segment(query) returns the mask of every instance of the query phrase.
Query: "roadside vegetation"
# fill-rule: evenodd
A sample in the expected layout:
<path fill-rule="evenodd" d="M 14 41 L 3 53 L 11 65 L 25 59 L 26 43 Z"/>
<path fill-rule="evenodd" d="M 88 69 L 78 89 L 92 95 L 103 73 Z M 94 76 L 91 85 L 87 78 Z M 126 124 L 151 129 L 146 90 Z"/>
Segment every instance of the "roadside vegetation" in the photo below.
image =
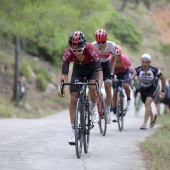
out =
<path fill-rule="evenodd" d="M 141 145 L 142 148 L 140 149 L 143 151 L 144 159 L 147 163 L 146 166 L 147 169 L 156 170 L 168 170 L 170 166 L 170 115 L 164 115 L 160 117 L 158 117 L 157 124 L 161 125 L 161 126 L 157 131 L 156 133 L 155 133 L 150 137 L 143 143 Z"/>

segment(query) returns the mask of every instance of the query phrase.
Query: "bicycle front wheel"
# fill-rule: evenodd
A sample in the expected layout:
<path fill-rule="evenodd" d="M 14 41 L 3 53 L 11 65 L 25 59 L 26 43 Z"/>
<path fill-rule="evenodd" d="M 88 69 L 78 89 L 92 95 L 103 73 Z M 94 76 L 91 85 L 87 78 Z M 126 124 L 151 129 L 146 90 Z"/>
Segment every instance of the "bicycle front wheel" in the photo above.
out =
<path fill-rule="evenodd" d="M 124 122 L 124 117 L 123 112 L 124 114 L 124 109 L 123 105 L 124 99 L 123 94 L 122 96 L 120 92 L 118 92 L 117 97 L 117 115 L 118 123 L 119 131 L 121 132 L 123 130 Z"/>
<path fill-rule="evenodd" d="M 82 149 L 83 137 L 83 132 L 81 118 L 82 113 L 82 109 L 81 105 L 80 98 L 78 98 L 77 101 L 75 113 L 75 118 L 74 122 L 75 130 L 75 146 L 77 158 L 80 158 L 82 153 Z"/>
<path fill-rule="evenodd" d="M 107 115 L 104 108 L 105 108 L 105 102 L 102 96 L 101 100 L 100 98 L 97 104 L 99 115 L 100 118 L 98 123 L 99 127 L 99 130 L 101 135 L 104 136 L 106 135 L 107 125 Z"/>

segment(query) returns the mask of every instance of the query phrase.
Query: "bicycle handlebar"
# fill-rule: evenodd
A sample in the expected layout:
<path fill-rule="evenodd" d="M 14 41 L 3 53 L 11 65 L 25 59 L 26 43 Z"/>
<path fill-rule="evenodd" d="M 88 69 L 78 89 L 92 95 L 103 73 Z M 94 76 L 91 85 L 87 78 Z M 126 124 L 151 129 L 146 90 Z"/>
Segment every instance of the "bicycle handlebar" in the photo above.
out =
<path fill-rule="evenodd" d="M 125 79 L 117 79 L 117 77 L 114 81 L 114 82 L 121 83 L 127 83 L 127 82 L 123 80 Z M 131 80 L 129 80 L 129 84 L 131 89 L 133 89 L 133 86 Z"/>
<path fill-rule="evenodd" d="M 90 83 L 86 82 L 88 83 L 83 82 L 69 83 L 64 83 L 64 79 L 61 80 L 60 91 L 63 96 L 64 91 L 63 93 L 64 87 L 66 85 L 74 85 L 78 86 L 89 85 L 95 85 L 96 87 L 97 94 L 99 94 L 99 83 L 97 79 L 96 78 L 96 82 L 94 83 Z"/>

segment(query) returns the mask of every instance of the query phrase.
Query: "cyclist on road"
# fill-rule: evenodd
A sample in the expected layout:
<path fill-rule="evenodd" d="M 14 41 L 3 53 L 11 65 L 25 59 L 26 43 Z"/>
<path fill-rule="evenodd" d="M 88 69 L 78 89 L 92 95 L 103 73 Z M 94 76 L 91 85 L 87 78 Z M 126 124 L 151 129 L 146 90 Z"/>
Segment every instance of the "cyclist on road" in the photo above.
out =
<path fill-rule="evenodd" d="M 165 94 L 165 79 L 161 71 L 161 70 L 154 66 L 150 65 L 151 63 L 151 56 L 148 54 L 143 54 L 141 57 L 141 65 L 135 68 L 135 70 L 131 78 L 132 79 L 137 75 L 141 85 L 141 99 L 145 106 L 145 114 L 143 123 L 141 127 L 139 128 L 142 130 L 146 130 L 147 128 L 146 129 L 147 122 L 150 116 L 150 128 L 153 128 L 155 124 L 157 116 L 156 114 L 153 114 L 151 104 L 155 96 L 158 89 L 158 83 L 157 79 L 159 78 L 161 81 L 162 88 L 161 93 L 162 99 L 164 98 Z"/>
<path fill-rule="evenodd" d="M 78 81 L 82 83 L 85 77 L 88 79 L 89 83 L 94 83 L 97 78 L 99 82 L 99 93 L 101 93 L 101 87 L 103 79 L 103 74 L 98 52 L 96 48 L 90 43 L 86 42 L 86 38 L 84 34 L 79 31 L 75 31 L 77 32 L 72 33 L 69 38 L 68 41 L 69 47 L 64 51 L 63 58 L 62 72 L 61 79 L 64 79 L 64 82 L 68 82 L 68 78 L 69 66 L 71 61 L 74 63 L 71 78 L 71 83 L 74 83 Z M 69 140 L 69 144 L 75 144 L 75 140 L 74 119 L 74 115 L 76 104 L 76 100 L 78 96 L 78 87 L 71 84 L 70 89 L 70 94 L 71 94 L 69 110 L 71 126 L 71 134 Z M 92 118 L 92 122 L 96 123 L 97 122 L 99 121 L 99 115 L 97 110 L 97 106 L 98 96 L 102 95 L 101 94 L 97 94 L 96 91 L 96 87 L 94 86 L 89 86 L 89 93 L 91 101 L 90 106 L 91 104 Z M 64 94 L 63 94 L 59 91 L 58 95 L 63 98 L 65 93 L 65 88 L 64 90 Z"/>
<path fill-rule="evenodd" d="M 107 34 L 106 30 L 102 29 L 98 29 L 94 34 L 95 42 L 92 43 L 97 49 L 98 50 L 101 63 L 103 72 L 103 77 L 106 94 L 106 105 L 105 109 L 108 118 L 107 123 L 109 123 L 116 118 L 113 117 L 113 114 L 110 114 L 111 101 L 112 97 L 111 91 L 112 83 L 110 72 L 111 72 L 110 65 L 110 60 L 115 54 L 115 50 L 116 44 L 113 42 L 107 40 Z"/>
<path fill-rule="evenodd" d="M 126 54 L 122 54 L 122 50 L 120 46 L 117 45 L 115 51 L 116 58 L 113 60 L 117 60 L 116 61 L 115 69 L 113 66 L 111 69 L 111 75 L 116 75 L 117 77 L 117 79 L 123 79 L 125 83 L 122 84 L 126 94 L 127 98 L 127 109 L 129 110 L 131 107 L 131 100 L 130 96 L 131 92 L 129 85 L 129 79 L 130 81 L 129 73 L 133 74 L 132 73 L 134 72 L 134 69 L 132 65 L 131 61 L 127 55 Z M 118 87 L 117 83 L 115 83 L 113 82 L 114 93 L 113 96 L 113 114 L 117 114 L 116 113 L 117 97 Z M 114 119 L 113 122 L 116 122 L 117 120 L 118 119 Z"/>

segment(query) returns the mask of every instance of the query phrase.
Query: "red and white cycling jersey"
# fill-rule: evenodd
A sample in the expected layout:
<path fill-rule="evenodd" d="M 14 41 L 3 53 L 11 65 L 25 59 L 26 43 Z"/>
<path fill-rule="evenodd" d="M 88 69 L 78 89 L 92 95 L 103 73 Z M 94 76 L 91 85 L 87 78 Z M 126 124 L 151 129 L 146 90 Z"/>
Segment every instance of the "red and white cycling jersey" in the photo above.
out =
<path fill-rule="evenodd" d="M 114 74 L 115 73 L 125 72 L 127 68 L 129 69 L 130 73 L 134 72 L 134 68 L 132 64 L 130 59 L 129 58 L 126 54 L 121 54 L 121 60 L 122 66 L 124 70 L 124 71 L 121 70 L 120 72 L 120 70 L 115 68 Z"/>
<path fill-rule="evenodd" d="M 106 43 L 106 48 L 104 52 L 102 53 L 100 50 L 98 45 L 96 41 L 92 43 L 96 48 L 98 50 L 100 59 L 101 62 L 105 62 L 111 59 L 110 58 L 110 57 L 115 55 L 115 51 L 116 43 L 110 41 L 106 41 L 107 45 Z"/>

